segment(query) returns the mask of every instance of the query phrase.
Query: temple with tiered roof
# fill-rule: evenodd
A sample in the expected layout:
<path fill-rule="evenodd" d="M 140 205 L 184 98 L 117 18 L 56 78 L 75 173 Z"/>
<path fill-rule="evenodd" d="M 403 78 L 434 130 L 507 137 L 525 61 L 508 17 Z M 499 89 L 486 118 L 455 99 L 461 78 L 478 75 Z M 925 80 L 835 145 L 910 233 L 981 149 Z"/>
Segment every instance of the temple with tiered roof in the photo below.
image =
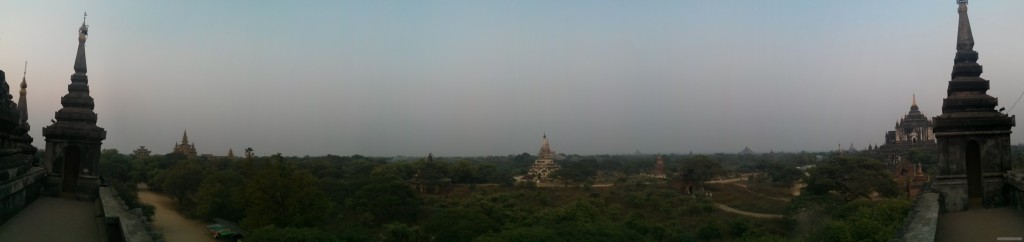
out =
<path fill-rule="evenodd" d="M 177 153 L 189 158 L 194 158 L 198 156 L 195 146 L 194 142 L 190 143 L 187 135 L 187 131 L 184 131 L 182 139 L 180 143 L 176 143 L 173 149 L 172 153 Z"/>
<path fill-rule="evenodd" d="M 885 141 L 883 145 L 876 147 L 869 147 L 868 151 L 879 155 L 885 159 L 890 168 L 897 166 L 899 160 L 907 158 L 907 154 L 912 150 L 918 150 L 924 152 L 936 152 L 937 145 L 933 130 L 933 124 L 931 120 L 920 111 L 916 101 L 916 95 L 912 97 L 912 104 L 908 113 L 896 123 L 894 129 L 885 133 Z"/>
<path fill-rule="evenodd" d="M 523 180 L 529 180 L 537 182 L 543 182 L 552 181 L 551 173 L 557 171 L 561 167 L 555 163 L 555 153 L 551 148 L 545 133 L 542 137 L 542 146 L 534 163 L 529 170 L 527 175 L 523 177 Z"/>

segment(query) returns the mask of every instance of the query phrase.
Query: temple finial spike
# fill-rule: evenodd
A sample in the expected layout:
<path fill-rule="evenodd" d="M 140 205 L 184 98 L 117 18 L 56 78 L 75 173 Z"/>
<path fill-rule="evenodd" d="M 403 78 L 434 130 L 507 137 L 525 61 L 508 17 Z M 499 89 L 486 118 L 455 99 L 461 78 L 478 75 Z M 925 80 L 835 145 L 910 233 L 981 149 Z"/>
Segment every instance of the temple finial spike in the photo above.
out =
<path fill-rule="evenodd" d="M 912 106 L 917 106 L 916 101 L 916 94 L 913 94 L 912 97 Z"/>

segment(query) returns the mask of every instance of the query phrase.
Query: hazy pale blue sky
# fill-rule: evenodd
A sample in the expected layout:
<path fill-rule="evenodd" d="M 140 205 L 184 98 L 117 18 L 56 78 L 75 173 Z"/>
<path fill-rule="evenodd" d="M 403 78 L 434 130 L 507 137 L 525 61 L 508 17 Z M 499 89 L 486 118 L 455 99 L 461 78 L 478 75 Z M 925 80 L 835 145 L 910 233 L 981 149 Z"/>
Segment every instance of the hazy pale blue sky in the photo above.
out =
<path fill-rule="evenodd" d="M 570 153 L 738 152 L 746 145 L 756 151 L 815 151 L 883 143 L 883 136 L 909 108 L 911 95 L 916 93 L 921 110 L 929 117 L 939 115 L 954 57 L 957 14 L 955 1 L 320 1 L 36 1 L 8 0 L 0 2 L 0 67 L 14 86 L 19 81 L 23 61 L 28 60 L 30 122 L 37 147 L 45 146 L 40 130 L 49 123 L 70 80 L 82 11 L 89 11 L 90 35 L 87 45 L 90 84 L 101 126 L 109 131 L 103 146 L 127 152 L 143 144 L 157 153 L 167 153 L 186 128 L 200 153 L 220 154 L 253 146 L 259 155 L 280 152 L 289 155 L 355 154 L 374 155 L 470 155 L 536 153 L 542 132 L 547 132 L 556 151 Z M 969 10 L 982 66 L 1001 105 L 1009 107 L 1024 88 L 1024 1 L 973 1 Z M 1014 143 L 1020 142 L 1024 134 L 1015 128 Z M 1010 113 L 1024 113 L 1022 104 Z"/>

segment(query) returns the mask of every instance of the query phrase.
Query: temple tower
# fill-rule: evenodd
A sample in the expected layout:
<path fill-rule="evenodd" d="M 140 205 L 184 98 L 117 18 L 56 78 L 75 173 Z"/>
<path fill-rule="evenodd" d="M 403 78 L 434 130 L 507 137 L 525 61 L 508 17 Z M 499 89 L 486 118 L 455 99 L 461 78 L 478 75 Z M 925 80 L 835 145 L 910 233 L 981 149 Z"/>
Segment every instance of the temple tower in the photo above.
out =
<path fill-rule="evenodd" d="M 17 104 L 17 109 L 20 116 L 20 124 L 15 128 L 14 133 L 18 136 L 12 140 L 17 140 L 17 142 L 30 144 L 35 140 L 27 133 L 31 128 L 28 122 L 27 95 L 27 83 L 26 79 L 27 73 L 27 62 L 26 60 L 23 72 L 23 77 L 20 86 L 20 92 L 19 101 Z M 33 155 L 33 157 L 38 150 L 33 146 L 24 147 L 25 154 Z"/>
<path fill-rule="evenodd" d="M 89 94 L 85 49 L 85 43 L 88 36 L 88 27 L 83 17 L 83 23 L 79 30 L 78 48 L 74 66 L 75 73 L 71 75 L 71 82 L 68 86 L 68 92 L 61 100 L 62 107 L 55 115 L 56 122 L 42 129 L 46 142 L 44 167 L 48 170 L 47 190 L 51 195 L 68 194 L 74 194 L 81 199 L 92 199 L 96 197 L 100 182 L 98 168 L 98 162 L 102 141 L 106 136 L 106 130 L 97 126 L 97 114 L 93 111 L 94 105 L 93 99 Z"/>
<path fill-rule="evenodd" d="M 144 146 L 140 146 L 139 148 L 133 151 L 133 154 L 134 158 L 138 159 L 141 158 L 146 158 L 150 156 L 151 155 L 151 151 L 149 150 Z"/>
<path fill-rule="evenodd" d="M 658 155 L 656 159 L 656 162 L 652 170 L 651 176 L 658 178 L 666 178 L 667 176 L 665 175 L 664 168 L 664 163 L 662 155 Z"/>
<path fill-rule="evenodd" d="M 419 164 L 419 167 L 410 182 L 414 189 L 416 191 L 423 194 L 441 194 L 449 192 L 451 189 L 452 180 L 444 175 L 444 167 L 439 164 L 434 162 L 431 154 L 429 154 L 424 163 Z"/>
<path fill-rule="evenodd" d="M 172 153 L 176 153 L 181 154 L 188 158 L 194 158 L 198 156 L 195 146 L 194 142 L 190 143 L 187 136 L 187 129 L 183 134 L 182 141 L 176 144 L 172 152 Z"/>
<path fill-rule="evenodd" d="M 938 174 L 932 187 L 942 195 L 943 209 L 948 212 L 967 210 L 973 208 L 997 206 L 1007 202 L 1003 195 L 1004 183 L 1003 173 L 1011 168 L 1010 145 L 1011 128 L 1015 125 L 1015 118 L 995 110 L 999 100 L 985 93 L 989 88 L 989 81 L 981 78 L 982 66 L 977 63 L 979 53 L 973 50 L 974 41 L 967 13 L 967 0 L 958 0 L 959 25 L 954 64 L 947 90 L 947 98 L 943 100 L 942 114 L 934 118 L 934 132 L 938 143 L 939 157 Z"/>
<path fill-rule="evenodd" d="M 554 162 L 555 155 L 554 151 L 550 147 L 548 139 L 546 137 L 546 133 L 542 137 L 542 146 L 538 154 L 538 158 L 527 173 L 526 179 L 538 182 L 548 181 L 551 180 L 550 174 L 560 168 L 560 166 Z"/>

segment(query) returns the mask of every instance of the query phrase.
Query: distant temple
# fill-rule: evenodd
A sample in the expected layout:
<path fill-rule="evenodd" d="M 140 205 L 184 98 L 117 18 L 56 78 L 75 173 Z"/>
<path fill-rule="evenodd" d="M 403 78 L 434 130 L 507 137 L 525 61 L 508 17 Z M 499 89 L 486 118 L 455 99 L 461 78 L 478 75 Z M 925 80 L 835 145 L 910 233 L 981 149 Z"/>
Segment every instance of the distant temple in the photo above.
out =
<path fill-rule="evenodd" d="M 144 146 L 140 146 L 139 148 L 133 151 L 133 156 L 136 158 L 145 158 L 150 156 L 151 155 L 151 151 L 149 150 Z"/>
<path fill-rule="evenodd" d="M 742 151 L 737 154 L 739 155 L 753 155 L 754 153 L 749 147 L 745 147 Z"/>
<path fill-rule="evenodd" d="M 410 183 L 417 192 L 424 194 L 442 194 L 450 191 L 452 180 L 444 175 L 443 168 L 433 161 L 432 154 L 429 153 L 425 163 L 417 170 Z"/>
<path fill-rule="evenodd" d="M 905 192 L 910 199 L 914 199 L 921 194 L 924 188 L 924 184 L 930 180 L 923 170 L 923 166 L 919 163 L 914 163 L 908 160 L 898 157 L 897 158 L 896 165 L 890 166 L 891 167 L 890 171 L 899 188 Z"/>
<path fill-rule="evenodd" d="M 560 166 L 554 162 L 555 152 L 550 147 L 546 134 L 542 135 L 542 146 L 534 163 L 529 170 L 527 175 L 522 178 L 522 180 L 531 180 L 537 182 L 550 181 L 554 179 L 549 175 L 553 172 L 558 170 Z"/>
<path fill-rule="evenodd" d="M 94 111 L 94 101 L 89 92 L 85 49 L 85 45 L 88 35 L 88 27 L 83 18 L 83 23 L 79 30 L 78 47 L 73 68 L 75 72 L 71 76 L 71 82 L 68 86 L 68 93 L 61 98 L 62 108 L 55 113 L 56 122 L 42 129 L 42 133 L 46 140 L 45 159 L 44 165 L 49 172 L 47 183 L 47 191 L 54 195 L 65 194 L 75 194 L 79 198 L 88 200 L 96 197 L 101 184 L 99 168 L 99 159 L 102 141 L 106 138 L 106 130 L 96 125 L 97 115 Z"/>
<path fill-rule="evenodd" d="M 652 170 L 651 174 L 653 177 L 660 178 L 666 178 L 667 176 L 665 175 L 664 166 L 663 156 L 662 155 L 658 155 L 656 159 L 656 162 Z"/>
<path fill-rule="evenodd" d="M 903 118 L 896 122 L 894 129 L 885 133 L 885 143 L 880 146 L 869 148 L 870 151 L 881 156 L 886 160 L 886 164 L 891 167 L 898 165 L 898 159 L 906 158 L 907 154 L 912 150 L 920 150 L 926 152 L 933 152 L 937 151 L 937 145 L 933 128 L 933 123 L 920 111 L 916 102 L 916 96 L 912 96 L 912 104 L 909 111 Z"/>
<path fill-rule="evenodd" d="M 187 135 L 187 130 L 183 134 L 182 140 L 180 143 L 176 143 L 172 153 L 182 154 L 189 158 L 194 158 L 198 156 L 196 151 L 194 142 L 190 144 Z"/>

